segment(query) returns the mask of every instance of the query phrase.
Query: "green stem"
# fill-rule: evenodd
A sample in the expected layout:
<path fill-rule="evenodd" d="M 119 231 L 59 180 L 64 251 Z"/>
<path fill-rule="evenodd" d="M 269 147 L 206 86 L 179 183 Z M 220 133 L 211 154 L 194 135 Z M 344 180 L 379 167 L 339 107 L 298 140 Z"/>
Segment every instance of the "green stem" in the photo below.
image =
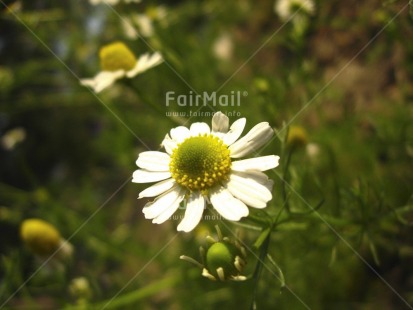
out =
<path fill-rule="evenodd" d="M 281 184 L 282 195 L 284 202 L 285 208 L 290 214 L 290 209 L 288 201 L 286 186 L 288 175 L 288 169 L 291 161 L 293 150 L 294 149 L 288 149 L 287 152 L 287 157 L 284 168 L 282 174 L 282 186 Z"/>
<path fill-rule="evenodd" d="M 262 270 L 264 261 L 268 251 L 270 241 L 272 226 L 270 230 L 262 244 L 260 253 L 259 257 L 253 276 L 254 281 L 253 296 L 252 301 L 250 307 L 251 310 L 253 310 L 257 309 L 256 303 L 256 299 L 258 287 L 258 283 L 261 277 Z"/>
<path fill-rule="evenodd" d="M 165 290 L 165 289 L 173 287 L 181 281 L 181 279 L 179 276 L 173 275 L 139 289 L 122 295 L 116 298 L 107 300 L 94 305 L 88 305 L 87 309 L 111 309 L 124 308 L 132 305 L 138 301 Z M 70 306 L 65 308 L 65 310 L 81 310 L 85 309 L 85 305 L 79 306 Z"/>
<path fill-rule="evenodd" d="M 270 262 L 277 270 L 279 274 L 279 280 L 281 285 L 281 289 L 284 289 L 286 285 L 285 282 L 285 278 L 283 273 L 281 269 L 269 253 L 268 252 L 267 257 Z"/>
<path fill-rule="evenodd" d="M 135 94 L 142 100 L 144 104 L 146 104 L 163 117 L 165 117 L 174 125 L 181 125 L 183 124 L 176 119 L 170 117 L 166 117 L 165 110 L 161 109 L 160 105 L 155 103 L 151 100 L 135 87 L 131 81 L 126 80 L 125 83 L 126 86 L 132 89 Z"/>
<path fill-rule="evenodd" d="M 260 227 L 263 227 L 263 225 L 267 226 L 272 224 L 272 219 L 265 211 L 261 210 L 260 210 L 265 217 L 260 217 L 250 213 L 246 219 L 252 222 L 260 225 Z"/>

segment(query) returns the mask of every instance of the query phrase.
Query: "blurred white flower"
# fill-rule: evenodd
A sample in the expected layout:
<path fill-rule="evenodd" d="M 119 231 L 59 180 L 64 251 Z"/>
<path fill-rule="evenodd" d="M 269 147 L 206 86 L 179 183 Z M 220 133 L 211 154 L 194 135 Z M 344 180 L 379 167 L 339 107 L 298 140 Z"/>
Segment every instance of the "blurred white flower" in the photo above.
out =
<path fill-rule="evenodd" d="M 306 150 L 307 154 L 311 159 L 315 159 L 319 157 L 320 155 L 320 148 L 318 144 L 314 143 L 309 143 L 308 145 L 307 143 Z"/>
<path fill-rule="evenodd" d="M 282 19 L 280 20 L 286 21 L 291 18 L 294 14 L 305 13 L 311 15 L 315 12 L 315 3 L 311 0 L 277 0 L 274 5 L 274 10 L 277 15 Z"/>
<path fill-rule="evenodd" d="M 154 201 L 147 203 L 143 209 L 145 218 L 152 219 L 153 223 L 160 224 L 169 219 L 175 212 L 183 200 L 186 204 L 185 216 L 178 226 L 176 230 L 188 232 L 194 229 L 201 220 L 206 204 L 210 202 L 216 211 L 227 220 L 238 221 L 249 214 L 248 206 L 260 209 L 265 208 L 267 204 L 272 198 L 272 188 L 273 182 L 262 171 L 270 170 L 278 166 L 279 157 L 274 155 L 265 156 L 235 161 L 231 160 L 243 157 L 254 152 L 268 141 L 273 135 L 273 129 L 265 122 L 260 123 L 255 126 L 243 137 L 239 139 L 245 126 L 246 118 L 240 118 L 229 127 L 229 118 L 221 112 L 216 112 L 212 119 L 212 131 L 207 123 L 194 123 L 188 128 L 181 126 L 172 129 L 165 137 L 162 143 L 166 153 L 157 151 L 148 151 L 140 153 L 136 163 L 141 169 L 134 171 L 132 183 L 147 183 L 158 182 L 140 193 L 139 198 L 158 196 Z"/>
<path fill-rule="evenodd" d="M 72 280 L 69 285 L 69 292 L 71 296 L 77 300 L 77 302 L 85 302 L 89 300 L 92 296 L 92 289 L 89 282 L 87 278 L 83 277 L 77 277 Z"/>
<path fill-rule="evenodd" d="M 153 29 L 153 20 L 145 14 L 138 14 L 135 16 L 135 20 L 137 24 L 139 30 L 139 34 L 145 37 L 149 37 L 153 35 L 154 30 Z"/>
<path fill-rule="evenodd" d="M 26 136 L 26 132 L 24 128 L 20 127 L 18 127 L 7 131 L 1 138 L 1 143 L 3 147 L 7 150 L 12 150 L 19 143 L 25 140 Z"/>
<path fill-rule="evenodd" d="M 233 54 L 233 42 L 230 35 L 227 33 L 223 33 L 223 34 L 219 36 L 213 45 L 213 52 L 216 57 L 221 60 L 228 61 L 226 60 L 232 59 L 231 58 Z"/>
<path fill-rule="evenodd" d="M 125 17 L 121 19 L 121 25 L 123 29 L 125 36 L 129 39 L 137 39 L 139 36 L 139 32 L 137 28 L 134 24 L 133 22 L 133 18 Z"/>
<path fill-rule="evenodd" d="M 119 3 L 119 2 L 132 3 L 132 2 L 136 3 L 140 3 L 142 1 L 140 0 L 89 0 L 89 2 L 93 5 L 97 5 L 102 3 L 104 4 L 111 5 L 115 5 Z"/>
<path fill-rule="evenodd" d="M 132 78 L 141 73 L 145 72 L 145 71 L 162 63 L 163 59 L 160 53 L 156 52 L 151 55 L 148 53 L 142 54 L 137 60 L 135 56 L 123 42 L 115 42 L 101 48 L 99 53 L 102 70 L 94 78 L 88 79 L 83 79 L 80 81 L 82 85 L 92 87 L 96 93 L 98 93 L 112 84 L 117 80 L 123 78 L 123 77 Z"/>
<path fill-rule="evenodd" d="M 167 13 L 167 9 L 163 6 L 156 6 L 152 7 L 148 7 L 143 14 L 134 14 L 129 18 L 123 19 L 122 24 L 124 28 L 125 34 L 130 38 L 135 39 L 140 36 L 147 37 L 151 37 L 154 33 L 154 28 L 153 23 L 158 21 L 165 24 Z"/>

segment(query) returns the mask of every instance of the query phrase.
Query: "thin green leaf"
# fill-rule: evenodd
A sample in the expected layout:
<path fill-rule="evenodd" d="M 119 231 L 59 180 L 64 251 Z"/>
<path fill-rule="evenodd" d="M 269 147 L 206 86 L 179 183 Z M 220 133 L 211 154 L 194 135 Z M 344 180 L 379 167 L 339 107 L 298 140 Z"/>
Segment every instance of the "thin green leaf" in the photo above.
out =
<path fill-rule="evenodd" d="M 271 228 L 269 227 L 265 229 L 264 229 L 259 236 L 254 244 L 254 247 L 258 249 L 261 248 L 261 247 L 263 243 L 266 239 L 270 233 L 271 232 Z"/>

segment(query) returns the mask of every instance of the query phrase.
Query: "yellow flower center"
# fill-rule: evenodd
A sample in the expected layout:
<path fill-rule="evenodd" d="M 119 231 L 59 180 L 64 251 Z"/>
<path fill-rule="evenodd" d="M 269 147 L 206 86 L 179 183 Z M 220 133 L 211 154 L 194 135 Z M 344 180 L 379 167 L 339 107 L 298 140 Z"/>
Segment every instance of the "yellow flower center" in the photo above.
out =
<path fill-rule="evenodd" d="M 197 190 L 204 191 L 223 181 L 228 180 L 228 176 L 231 170 L 231 165 L 230 152 L 221 139 L 212 135 L 206 134 L 188 138 L 181 143 L 173 150 L 169 167 L 172 176 L 176 182 L 192 191 Z"/>
<path fill-rule="evenodd" d="M 104 46 L 100 49 L 99 53 L 101 68 L 104 71 L 114 71 L 122 69 L 127 71 L 133 69 L 137 63 L 137 59 L 134 55 L 124 43 L 120 42 L 116 42 L 108 45 Z"/>

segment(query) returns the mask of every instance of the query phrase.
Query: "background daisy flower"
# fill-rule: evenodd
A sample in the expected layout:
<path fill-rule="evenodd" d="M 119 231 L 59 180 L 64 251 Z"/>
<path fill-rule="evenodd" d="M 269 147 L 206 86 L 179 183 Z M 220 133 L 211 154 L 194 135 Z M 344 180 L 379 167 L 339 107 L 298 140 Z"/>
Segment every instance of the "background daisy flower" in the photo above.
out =
<path fill-rule="evenodd" d="M 94 78 L 88 79 L 83 79 L 80 81 L 82 85 L 92 87 L 96 93 L 98 93 L 112 84 L 117 80 L 126 76 L 128 78 L 132 78 L 139 74 L 144 72 L 151 68 L 163 63 L 163 59 L 160 53 L 156 52 L 151 55 L 148 53 L 142 54 L 137 60 L 135 56 L 123 42 L 114 42 L 101 48 L 99 54 L 101 67 L 102 71 L 97 74 Z"/>
<path fill-rule="evenodd" d="M 118 0 L 89 0 L 89 2 L 93 5 L 103 4 L 110 5 L 115 5 L 122 1 Z M 127 3 L 131 3 L 136 2 L 134 3 L 139 3 L 142 1 L 140 0 L 123 0 L 123 2 Z"/>
<path fill-rule="evenodd" d="M 278 166 L 279 156 L 272 155 L 233 161 L 254 152 L 268 141 L 273 135 L 273 129 L 265 122 L 260 123 L 255 126 L 243 137 L 239 139 L 246 124 L 246 118 L 237 119 L 229 128 L 229 120 L 227 116 L 219 112 L 212 117 L 212 131 L 207 123 L 193 123 L 189 129 L 183 126 L 175 127 L 165 137 L 162 143 L 166 153 L 157 151 L 148 151 L 140 153 L 136 163 L 140 168 L 133 173 L 133 183 L 145 183 L 158 182 L 140 193 L 138 198 L 158 196 L 155 200 L 146 204 L 142 211 L 146 218 L 157 224 L 163 223 L 173 215 L 183 200 L 186 204 L 186 211 L 183 219 L 177 227 L 178 231 L 189 232 L 200 222 L 206 203 L 211 203 L 214 209 L 227 220 L 238 221 L 249 214 L 248 206 L 256 208 L 265 208 L 268 201 L 272 199 L 272 188 L 273 182 L 262 172 Z"/>
<path fill-rule="evenodd" d="M 156 24 L 164 28 L 168 26 L 169 22 L 168 15 L 168 11 L 164 5 L 160 5 L 158 6 L 149 6 L 146 8 L 144 13 L 131 14 L 130 17 L 125 17 L 122 21 L 122 25 L 124 29 L 126 37 L 133 39 L 136 39 L 140 37 L 152 37 L 155 33 L 155 24 Z"/>
<path fill-rule="evenodd" d="M 277 0 L 274 5 L 274 9 L 275 13 L 279 15 L 279 16 L 283 21 L 287 21 L 289 19 L 297 13 L 297 11 L 300 13 L 304 13 L 312 15 L 313 14 L 315 10 L 315 6 L 313 1 L 311 0 Z"/>

